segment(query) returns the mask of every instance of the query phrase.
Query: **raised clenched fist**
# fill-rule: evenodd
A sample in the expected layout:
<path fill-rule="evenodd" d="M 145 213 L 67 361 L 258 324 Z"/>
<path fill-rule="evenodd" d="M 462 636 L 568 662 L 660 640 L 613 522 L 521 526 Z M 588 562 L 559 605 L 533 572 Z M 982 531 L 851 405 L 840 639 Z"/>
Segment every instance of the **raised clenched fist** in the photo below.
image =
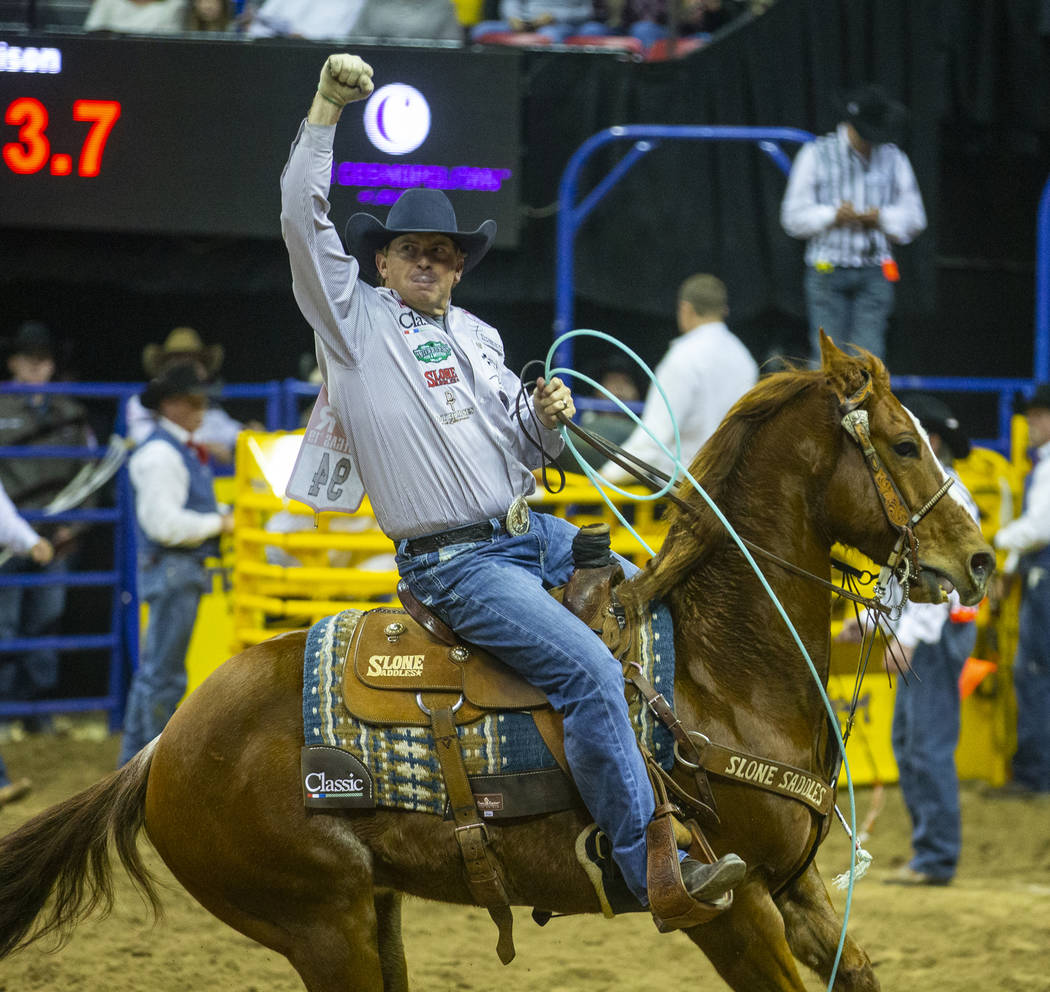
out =
<path fill-rule="evenodd" d="M 330 55 L 322 68 L 318 87 L 318 91 L 326 100 L 340 107 L 348 103 L 367 98 L 373 91 L 372 68 L 359 57 L 348 53 Z"/>

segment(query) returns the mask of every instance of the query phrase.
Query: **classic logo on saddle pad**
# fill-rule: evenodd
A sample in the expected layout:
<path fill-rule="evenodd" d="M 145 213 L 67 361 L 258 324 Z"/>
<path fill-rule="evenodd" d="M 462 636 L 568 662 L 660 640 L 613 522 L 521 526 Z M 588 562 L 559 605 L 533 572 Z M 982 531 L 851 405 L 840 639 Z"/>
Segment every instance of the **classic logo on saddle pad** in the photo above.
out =
<path fill-rule="evenodd" d="M 363 763 L 353 755 L 335 747 L 319 746 L 301 748 L 301 772 L 305 805 L 309 807 L 330 808 L 371 808 L 375 807 L 372 776 Z"/>

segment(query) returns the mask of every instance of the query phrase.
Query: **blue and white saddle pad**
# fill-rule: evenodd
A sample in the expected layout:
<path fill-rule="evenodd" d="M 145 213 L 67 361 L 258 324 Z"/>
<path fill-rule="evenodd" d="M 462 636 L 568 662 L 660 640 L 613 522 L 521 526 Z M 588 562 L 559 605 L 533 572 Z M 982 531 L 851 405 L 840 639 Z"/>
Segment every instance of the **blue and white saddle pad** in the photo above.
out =
<path fill-rule="evenodd" d="M 369 725 L 351 716 L 344 704 L 341 687 L 347 650 L 362 611 L 348 610 L 320 620 L 308 632 L 304 661 L 303 719 L 306 746 L 338 748 L 359 758 L 372 775 L 375 805 L 444 815 L 447 795 L 430 728 L 415 726 L 390 727 Z M 464 762 L 470 777 L 514 774 L 558 767 L 529 714 L 520 712 L 495 712 L 458 729 Z M 661 603 L 654 603 L 646 612 L 641 634 L 643 674 L 673 707 L 674 650 L 670 611 Z M 637 697 L 630 707 L 631 722 L 641 742 L 668 770 L 673 764 L 672 736 Z"/>

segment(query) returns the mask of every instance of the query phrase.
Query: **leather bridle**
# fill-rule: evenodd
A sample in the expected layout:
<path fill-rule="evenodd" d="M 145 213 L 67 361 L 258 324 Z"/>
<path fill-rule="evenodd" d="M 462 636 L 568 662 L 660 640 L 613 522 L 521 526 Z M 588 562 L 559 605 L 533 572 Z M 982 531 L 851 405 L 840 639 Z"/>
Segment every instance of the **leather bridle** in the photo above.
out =
<path fill-rule="evenodd" d="M 860 448 L 889 523 L 898 533 L 898 538 L 876 581 L 874 596 L 869 598 L 834 584 L 741 537 L 741 541 L 748 549 L 782 568 L 829 589 L 835 594 L 898 620 L 912 582 L 917 579 L 921 571 L 918 555 L 918 540 L 913 530 L 948 491 L 954 480 L 949 476 L 935 494 L 913 514 L 893 478 L 883 464 L 871 441 L 868 414 L 863 406 L 871 396 L 873 385 L 871 374 L 864 370 L 864 383 L 855 393 L 847 397 L 838 396 L 842 427 Z M 614 443 L 581 427 L 563 414 L 558 417 L 564 426 L 645 485 L 655 490 L 662 488 L 671 480 L 668 475 Z M 902 587 L 903 594 L 898 604 L 892 607 L 883 602 L 891 577 L 895 577 Z M 664 496 L 694 517 L 700 513 L 697 509 L 669 490 Z M 835 567 L 848 571 L 850 567 L 833 560 Z"/>
<path fill-rule="evenodd" d="M 882 567 L 875 585 L 874 599 L 881 603 L 887 591 L 890 578 L 895 577 L 903 590 L 899 603 L 889 611 L 892 619 L 898 619 L 908 596 L 911 582 L 917 579 L 921 571 L 918 555 L 919 542 L 913 529 L 933 508 L 953 485 L 954 479 L 948 476 L 934 495 L 913 513 L 875 449 L 871 439 L 868 414 L 863 405 L 870 396 L 873 386 L 870 374 L 864 371 L 864 384 L 851 396 L 840 400 L 841 423 L 846 432 L 859 445 L 888 522 L 898 533 L 898 537 L 887 561 Z"/>

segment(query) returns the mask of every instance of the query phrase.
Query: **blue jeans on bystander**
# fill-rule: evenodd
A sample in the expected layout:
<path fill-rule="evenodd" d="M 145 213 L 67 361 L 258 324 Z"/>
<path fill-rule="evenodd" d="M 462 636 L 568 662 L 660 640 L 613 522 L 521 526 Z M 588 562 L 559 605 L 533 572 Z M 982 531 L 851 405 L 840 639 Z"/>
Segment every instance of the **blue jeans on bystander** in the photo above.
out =
<path fill-rule="evenodd" d="M 915 675 L 906 686 L 901 679 L 897 685 L 891 737 L 894 755 L 898 765 L 900 787 L 913 824 L 911 869 L 939 880 L 949 880 L 954 876 L 961 849 L 961 823 L 958 780 L 954 756 L 959 737 L 960 715 L 959 676 L 976 640 L 976 624 L 945 621 L 939 642 L 918 644 L 912 662 Z"/>
<path fill-rule="evenodd" d="M 1014 781 L 1037 792 L 1050 793 L 1050 637 L 1050 576 L 1041 568 L 1033 568 L 1026 573 L 1018 624 L 1018 644 L 1013 667 L 1013 674 L 1017 711 L 1017 748 L 1012 760 L 1012 772 Z"/>
<path fill-rule="evenodd" d="M 201 595 L 207 588 L 207 573 L 201 561 L 191 552 L 171 550 L 139 560 L 139 596 L 149 607 L 148 624 L 138 666 L 131 683 L 124 720 L 124 731 L 118 766 L 124 764 L 163 730 L 185 692 L 187 681 L 185 662 Z"/>
<path fill-rule="evenodd" d="M 820 365 L 819 331 L 820 327 L 840 346 L 851 344 L 866 349 L 885 361 L 887 324 L 894 305 L 894 286 L 885 278 L 879 265 L 853 268 L 837 267 L 829 271 L 820 271 L 811 266 L 806 269 L 804 280 L 810 329 L 811 354 L 816 367 Z"/>

